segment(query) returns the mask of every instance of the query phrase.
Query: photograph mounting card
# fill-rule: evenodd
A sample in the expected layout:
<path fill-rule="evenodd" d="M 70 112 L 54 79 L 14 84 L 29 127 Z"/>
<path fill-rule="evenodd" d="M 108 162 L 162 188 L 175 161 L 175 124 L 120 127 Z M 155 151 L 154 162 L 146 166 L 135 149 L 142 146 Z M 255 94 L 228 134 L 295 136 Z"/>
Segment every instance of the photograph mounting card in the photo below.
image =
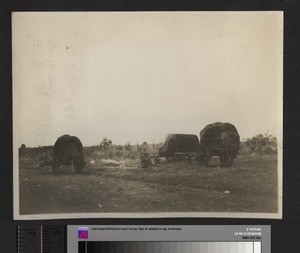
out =
<path fill-rule="evenodd" d="M 13 12 L 12 17 L 13 107 L 14 203 L 14 219 L 102 218 L 187 217 L 282 218 L 283 48 L 283 11 L 262 11 L 258 12 Z"/>

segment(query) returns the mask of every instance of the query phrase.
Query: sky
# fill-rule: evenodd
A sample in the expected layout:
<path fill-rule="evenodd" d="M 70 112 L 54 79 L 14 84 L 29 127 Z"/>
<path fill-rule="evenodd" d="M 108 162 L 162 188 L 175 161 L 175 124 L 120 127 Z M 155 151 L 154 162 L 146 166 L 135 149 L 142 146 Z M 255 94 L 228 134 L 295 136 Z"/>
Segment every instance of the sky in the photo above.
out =
<path fill-rule="evenodd" d="M 235 125 L 242 139 L 266 132 L 275 136 L 280 140 L 282 136 L 283 45 L 283 12 L 91 12 L 61 13 L 49 12 L 17 12 L 12 15 L 14 143 L 18 146 L 24 143 L 28 147 L 53 145 L 57 138 L 64 134 L 74 135 L 80 138 L 84 146 L 97 145 L 106 137 L 116 144 L 134 143 L 162 143 L 167 133 L 186 133 L 199 135 L 200 131 L 208 124 L 215 122 L 229 122 Z"/>

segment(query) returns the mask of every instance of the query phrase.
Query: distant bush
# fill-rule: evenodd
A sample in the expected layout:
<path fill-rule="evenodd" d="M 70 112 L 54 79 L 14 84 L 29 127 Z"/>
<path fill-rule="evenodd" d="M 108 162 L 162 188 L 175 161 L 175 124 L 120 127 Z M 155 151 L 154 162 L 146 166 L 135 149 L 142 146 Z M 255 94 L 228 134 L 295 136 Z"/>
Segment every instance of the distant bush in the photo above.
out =
<path fill-rule="evenodd" d="M 241 150 L 242 150 L 247 153 L 253 154 L 266 155 L 277 154 L 277 138 L 267 133 L 263 133 L 265 134 L 259 134 L 254 136 L 254 137 L 246 139 L 241 145 Z"/>
<path fill-rule="evenodd" d="M 112 157 L 111 157 L 113 153 L 112 152 L 110 148 L 112 145 L 112 141 L 109 139 L 108 139 L 105 137 L 100 144 L 100 147 L 104 149 L 106 155 L 106 159 L 112 159 Z"/>
<path fill-rule="evenodd" d="M 37 147 L 32 147 L 34 148 L 28 147 L 20 147 L 19 150 L 19 156 L 20 158 L 19 163 L 20 169 L 29 167 L 32 168 L 37 167 L 40 165 L 46 165 L 51 164 L 52 158 L 52 151 L 53 147 L 51 146 L 41 146 Z"/>
<path fill-rule="evenodd" d="M 109 146 L 102 143 L 102 144 L 95 146 L 88 147 L 84 147 L 84 153 L 87 161 L 92 160 L 99 162 L 103 159 L 113 159 L 117 161 L 130 160 L 139 160 L 140 156 L 146 153 L 150 156 L 154 156 L 157 155 L 157 150 L 158 144 L 150 144 L 144 141 L 143 144 L 130 144 L 129 142 L 124 145 L 117 145 L 110 142 Z M 104 144 L 106 147 L 104 149 Z"/>

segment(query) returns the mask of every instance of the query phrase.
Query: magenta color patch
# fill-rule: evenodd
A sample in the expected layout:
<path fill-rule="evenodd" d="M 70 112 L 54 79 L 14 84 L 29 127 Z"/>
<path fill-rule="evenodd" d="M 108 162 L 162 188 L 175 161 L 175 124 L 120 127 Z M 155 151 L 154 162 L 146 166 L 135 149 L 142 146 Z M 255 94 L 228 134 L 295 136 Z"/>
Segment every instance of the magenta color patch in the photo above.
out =
<path fill-rule="evenodd" d="M 88 239 L 88 228 L 78 228 L 78 238 L 81 239 Z"/>

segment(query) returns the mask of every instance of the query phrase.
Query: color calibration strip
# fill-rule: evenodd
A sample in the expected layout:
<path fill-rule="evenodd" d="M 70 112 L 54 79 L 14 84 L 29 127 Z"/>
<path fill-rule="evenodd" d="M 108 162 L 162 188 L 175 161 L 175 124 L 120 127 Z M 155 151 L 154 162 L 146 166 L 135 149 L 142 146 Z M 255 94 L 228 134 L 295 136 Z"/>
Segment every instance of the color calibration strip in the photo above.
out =
<path fill-rule="evenodd" d="M 141 241 L 131 242 L 126 241 L 122 242 L 119 242 L 83 241 L 79 241 L 78 253 L 261 253 L 261 242 L 139 242 Z"/>

